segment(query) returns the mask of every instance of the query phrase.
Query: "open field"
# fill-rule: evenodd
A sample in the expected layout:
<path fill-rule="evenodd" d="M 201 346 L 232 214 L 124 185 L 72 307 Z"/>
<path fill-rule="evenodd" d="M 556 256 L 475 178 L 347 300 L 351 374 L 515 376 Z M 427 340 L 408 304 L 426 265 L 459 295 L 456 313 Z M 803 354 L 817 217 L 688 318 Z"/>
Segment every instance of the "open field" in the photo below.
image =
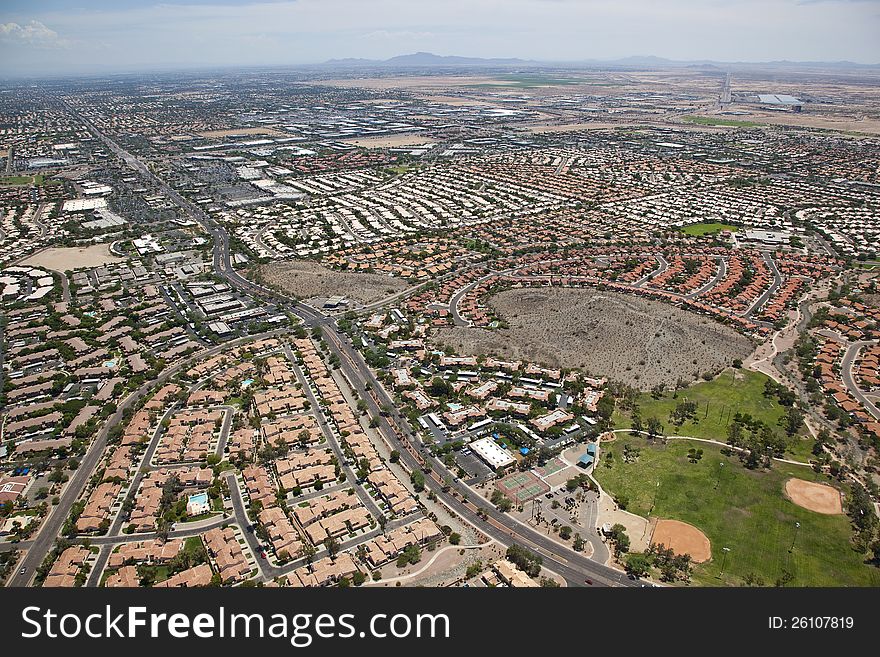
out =
<path fill-rule="evenodd" d="M 799 479 L 789 479 L 785 484 L 785 491 L 792 502 L 799 506 L 821 514 L 835 515 L 843 513 L 840 494 L 835 488 L 825 485 Z"/>
<path fill-rule="evenodd" d="M 429 143 L 431 139 L 420 135 L 408 133 L 404 134 L 386 135 L 374 137 L 366 137 L 341 140 L 344 143 L 366 148 L 390 148 L 408 146 L 414 146 Z"/>
<path fill-rule="evenodd" d="M 264 277 L 269 283 L 281 287 L 284 291 L 303 299 L 341 295 L 361 303 L 367 303 L 378 300 L 407 288 L 403 281 L 379 274 L 337 272 L 311 261 L 280 261 L 263 266 L 261 271 Z"/>
<path fill-rule="evenodd" d="M 259 135 L 282 136 L 289 136 L 287 133 L 267 127 L 241 127 L 243 128 L 206 131 L 197 133 L 199 136 L 207 138 L 220 138 L 238 135 Z"/>
<path fill-rule="evenodd" d="M 711 381 L 702 381 L 680 390 L 675 398 L 672 390 L 667 391 L 660 399 L 656 399 L 650 394 L 642 394 L 638 400 L 641 416 L 645 418 L 656 417 L 662 422 L 666 435 L 678 435 L 716 440 L 726 443 L 729 423 L 735 413 L 747 414 L 778 430 L 778 422 L 786 411 L 775 398 L 764 397 L 764 386 L 768 378 L 765 374 L 753 371 L 728 369 Z M 696 417 L 678 426 L 672 425 L 669 418 L 678 403 L 685 400 L 692 401 L 697 405 Z M 804 460 L 807 456 L 813 441 L 797 438 L 791 452 Z M 628 420 L 620 416 L 619 426 L 629 426 Z M 798 449 L 799 444 L 804 442 L 805 448 Z"/>
<path fill-rule="evenodd" d="M 429 94 L 420 96 L 420 100 L 448 105 L 454 107 L 477 106 L 492 106 L 492 103 L 467 97 L 463 97 L 438 94 Z"/>
<path fill-rule="evenodd" d="M 729 127 L 743 127 L 748 128 L 760 126 L 764 124 L 751 121 L 728 119 L 719 117 L 703 116 L 686 116 L 682 119 L 689 123 L 700 125 L 707 125 Z"/>
<path fill-rule="evenodd" d="M 714 234 L 723 231 L 736 231 L 738 227 L 727 224 L 717 223 L 698 223 L 696 224 L 690 224 L 681 228 L 681 232 L 693 236 L 701 236 L 709 234 Z"/>
<path fill-rule="evenodd" d="M 658 302 L 616 292 L 585 289 L 546 288 L 506 290 L 492 297 L 490 303 L 494 311 L 509 324 L 509 328 L 492 331 L 468 328 L 443 329 L 437 333 L 438 340 L 466 354 L 494 353 L 506 358 L 533 360 L 555 367 L 578 367 L 615 379 L 626 380 L 643 389 L 648 389 L 658 383 L 674 384 L 679 377 L 687 381 L 707 371 L 716 371 L 751 352 L 751 342 L 730 328 L 698 315 Z"/>
<path fill-rule="evenodd" d="M 125 260 L 111 254 L 107 244 L 97 244 L 86 247 L 65 247 L 49 248 L 37 253 L 25 260 L 22 264 L 41 266 L 57 272 L 64 272 L 70 270 L 87 267 L 96 267 Z"/>
<path fill-rule="evenodd" d="M 397 175 L 401 175 L 412 169 L 414 165 L 406 164 L 397 164 L 386 167 L 387 169 Z"/>
<path fill-rule="evenodd" d="M 536 74 L 533 75 L 523 74 L 519 75 L 504 76 L 489 81 L 471 85 L 478 88 L 488 88 L 500 86 L 504 87 L 521 88 L 534 88 L 560 86 L 580 85 L 585 82 L 577 78 L 559 77 Z"/>
<path fill-rule="evenodd" d="M 668 548 L 672 549 L 675 554 L 686 554 L 690 555 L 694 563 L 703 563 L 709 560 L 712 554 L 710 542 L 703 532 L 692 525 L 677 520 L 661 519 L 656 523 L 651 540 L 651 544 L 661 544 Z"/>
<path fill-rule="evenodd" d="M 533 134 L 549 134 L 571 132 L 575 132 L 585 130 L 598 130 L 613 129 L 618 127 L 622 127 L 623 124 L 595 121 L 597 122 L 587 122 L 563 124 L 546 124 L 532 125 L 528 126 L 528 131 Z"/>
<path fill-rule="evenodd" d="M 14 176 L 0 177 L 0 186 L 5 186 L 28 185 L 33 184 L 38 186 L 44 184 L 44 176 L 39 174 L 31 176 L 30 175 L 20 176 Z"/>
<path fill-rule="evenodd" d="M 425 75 L 423 76 L 398 76 L 343 78 L 321 80 L 321 86 L 360 88 L 378 90 L 411 89 L 444 89 L 465 87 L 493 82 L 496 78 L 480 75 Z"/>
<path fill-rule="evenodd" d="M 766 111 L 757 110 L 743 115 L 731 123 L 744 127 L 778 125 L 820 129 L 846 132 L 870 134 L 880 134 L 880 120 L 869 116 L 849 116 L 845 114 L 843 108 L 834 108 L 834 113 L 826 113 L 818 114 L 813 107 L 808 106 L 802 113 Z M 710 117 L 705 118 L 711 118 L 713 125 L 730 125 Z M 686 121 L 692 118 L 703 118 L 703 117 L 687 117 Z"/>
<path fill-rule="evenodd" d="M 666 435 L 679 435 L 716 440 L 726 443 L 729 421 L 736 412 L 747 414 L 778 430 L 778 424 L 785 411 L 775 398 L 765 397 L 763 393 L 765 383 L 769 377 L 762 373 L 744 369 L 737 370 L 729 369 L 711 381 L 701 381 L 679 391 L 676 398 L 673 390 L 667 391 L 659 400 L 645 392 L 638 400 L 642 418 L 657 417 L 664 426 Z M 679 427 L 670 424 L 668 417 L 680 400 L 688 400 L 696 402 L 698 410 L 695 419 L 686 421 Z M 806 462 L 810 459 L 813 442 L 808 436 L 794 436 L 786 451 L 787 457 Z M 615 418 L 618 427 L 629 427 L 629 418 L 616 413 Z"/>
<path fill-rule="evenodd" d="M 615 496 L 627 498 L 627 510 L 646 517 L 653 506 L 653 517 L 675 519 L 694 525 L 706 535 L 715 549 L 716 558 L 694 568 L 694 582 L 706 585 L 742 585 L 747 574 L 759 577 L 770 587 L 786 570 L 793 575 L 792 586 L 880 586 L 880 569 L 863 563 L 863 557 L 852 550 L 850 524 L 846 516 L 818 514 L 795 505 L 784 494 L 784 482 L 793 477 L 825 483 L 829 479 L 807 467 L 778 463 L 769 471 L 754 471 L 744 468 L 737 459 L 722 455 L 719 447 L 687 441 L 671 441 L 666 445 L 650 444 L 642 437 L 621 436 L 614 443 L 604 444 L 594 475 L 606 491 Z M 626 444 L 642 449 L 636 462 L 625 463 L 622 454 Z M 687 450 L 695 445 L 705 450 L 697 464 L 688 462 Z M 729 547 L 723 578 L 719 580 L 721 547 Z M 608 468 L 606 453 L 614 454 Z"/>

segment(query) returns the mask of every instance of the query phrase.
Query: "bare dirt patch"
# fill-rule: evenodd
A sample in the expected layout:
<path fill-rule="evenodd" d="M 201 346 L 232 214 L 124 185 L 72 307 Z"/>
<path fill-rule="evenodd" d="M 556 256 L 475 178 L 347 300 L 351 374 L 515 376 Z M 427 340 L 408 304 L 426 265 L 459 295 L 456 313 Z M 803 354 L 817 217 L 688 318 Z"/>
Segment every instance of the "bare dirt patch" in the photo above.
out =
<path fill-rule="evenodd" d="M 495 78 L 485 76 L 455 75 L 430 75 L 416 76 L 396 76 L 369 78 L 351 78 L 322 80 L 320 84 L 324 86 L 359 88 L 378 90 L 401 89 L 451 89 L 481 84 L 490 84 L 496 82 Z"/>
<path fill-rule="evenodd" d="M 544 134 L 572 132 L 587 130 L 591 130 L 612 129 L 625 126 L 623 124 L 604 122 L 583 122 L 581 123 L 555 124 L 540 125 L 536 124 L 528 126 L 528 131 L 534 134 Z"/>
<path fill-rule="evenodd" d="M 821 129 L 848 132 L 855 132 L 873 134 L 880 134 L 880 120 L 866 116 L 824 115 L 815 115 L 807 113 L 798 113 L 764 112 L 757 111 L 734 117 L 738 120 L 742 120 L 768 124 Z"/>
<path fill-rule="evenodd" d="M 467 328 L 446 328 L 437 332 L 437 340 L 464 354 L 496 354 L 500 357 L 536 361 L 552 367 L 576 367 L 614 379 L 626 381 L 642 389 L 648 389 L 657 383 L 674 384 L 679 377 L 686 381 L 708 371 L 715 372 L 730 364 L 736 358 L 745 358 L 752 350 L 751 341 L 730 328 L 705 317 L 662 303 L 622 293 L 592 289 L 543 288 L 506 290 L 492 297 L 489 303 L 496 314 L 506 320 L 510 328 L 494 330 Z"/>
<path fill-rule="evenodd" d="M 422 95 L 419 99 L 431 102 L 460 107 L 465 106 L 491 106 L 492 103 L 468 97 L 463 97 L 443 95 Z"/>
<path fill-rule="evenodd" d="M 571 466 L 567 466 L 566 468 L 548 476 L 544 480 L 551 488 L 555 488 L 564 484 L 570 479 L 582 473 L 581 469 Z"/>
<path fill-rule="evenodd" d="M 399 134 L 377 137 L 370 137 L 342 140 L 344 143 L 366 148 L 389 148 L 422 145 L 430 142 L 429 138 L 415 134 Z"/>
<path fill-rule="evenodd" d="M 350 273 L 335 271 L 311 261 L 293 261 L 276 262 L 263 266 L 261 272 L 265 280 L 302 299 L 323 298 L 340 295 L 363 304 L 369 303 L 406 289 L 406 282 L 384 275 L 364 273 Z"/>
<path fill-rule="evenodd" d="M 651 544 L 663 544 L 677 554 L 689 554 L 694 562 L 702 563 L 711 559 L 711 548 L 709 540 L 702 531 L 690 524 L 675 520 L 662 519 L 657 522 L 652 535 Z"/>
<path fill-rule="evenodd" d="M 600 498 L 598 515 L 596 521 L 597 526 L 607 523 L 612 526 L 616 524 L 621 524 L 626 528 L 626 532 L 631 541 L 630 549 L 634 552 L 643 552 L 648 549 L 652 526 L 653 522 L 641 516 L 619 509 L 609 494 L 603 494 Z"/>
<path fill-rule="evenodd" d="M 218 130 L 206 131 L 197 133 L 199 136 L 207 138 L 221 138 L 238 135 L 258 135 L 281 136 L 290 136 L 286 133 L 269 127 L 245 127 L 243 128 Z"/>
<path fill-rule="evenodd" d="M 815 512 L 828 515 L 838 515 L 843 513 L 840 494 L 835 488 L 826 485 L 794 478 L 785 481 L 785 493 L 794 504 Z"/>
<path fill-rule="evenodd" d="M 107 264 L 124 261 L 124 259 L 111 254 L 107 244 L 97 244 L 86 247 L 66 247 L 48 248 L 26 259 L 21 264 L 40 266 L 61 273 L 70 270 L 88 267 L 99 267 Z"/>

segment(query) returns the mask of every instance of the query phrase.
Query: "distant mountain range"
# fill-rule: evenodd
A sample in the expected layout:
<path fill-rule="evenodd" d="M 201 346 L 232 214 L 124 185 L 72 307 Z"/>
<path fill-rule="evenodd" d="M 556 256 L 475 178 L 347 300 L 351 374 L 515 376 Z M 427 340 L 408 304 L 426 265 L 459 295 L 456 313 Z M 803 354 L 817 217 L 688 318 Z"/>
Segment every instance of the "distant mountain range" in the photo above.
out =
<path fill-rule="evenodd" d="M 494 67 L 509 67 L 540 66 L 541 62 L 511 58 L 485 58 L 454 56 L 442 56 L 424 52 L 418 52 L 412 54 L 400 55 L 384 60 L 374 60 L 357 58 L 341 59 L 332 59 L 322 64 L 328 66 L 360 66 L 401 68 L 408 67 Z"/>
<path fill-rule="evenodd" d="M 464 68 L 469 67 L 492 68 L 536 68 L 552 66 L 578 67 L 637 68 L 706 67 L 731 68 L 791 68 L 856 69 L 879 68 L 880 64 L 860 64 L 848 61 L 826 62 L 798 62 L 785 60 L 762 62 L 725 62 L 710 60 L 674 60 L 653 56 L 633 56 L 611 60 L 590 59 L 577 61 L 541 61 L 512 58 L 488 58 L 453 56 L 443 56 L 425 52 L 418 52 L 412 54 L 400 55 L 384 60 L 376 60 L 359 58 L 331 59 L 318 66 L 330 68 Z"/>

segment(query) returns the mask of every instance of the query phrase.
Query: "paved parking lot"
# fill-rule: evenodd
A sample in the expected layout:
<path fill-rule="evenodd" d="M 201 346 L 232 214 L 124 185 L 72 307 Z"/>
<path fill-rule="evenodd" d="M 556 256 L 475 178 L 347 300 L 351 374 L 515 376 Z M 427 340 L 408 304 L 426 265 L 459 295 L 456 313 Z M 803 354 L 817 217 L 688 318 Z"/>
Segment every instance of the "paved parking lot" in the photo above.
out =
<path fill-rule="evenodd" d="M 550 523 L 556 518 L 558 525 L 568 525 L 584 536 L 591 532 L 595 534 L 598 515 L 598 494 L 592 491 L 584 492 L 580 501 L 577 500 L 577 492 L 569 493 L 564 487 L 540 497 L 542 516 Z M 554 500 L 559 503 L 559 507 L 555 509 L 552 508 Z"/>
<path fill-rule="evenodd" d="M 469 485 L 481 482 L 494 475 L 494 471 L 472 452 L 465 454 L 461 451 L 455 452 L 456 463 L 467 473 L 466 482 Z"/>

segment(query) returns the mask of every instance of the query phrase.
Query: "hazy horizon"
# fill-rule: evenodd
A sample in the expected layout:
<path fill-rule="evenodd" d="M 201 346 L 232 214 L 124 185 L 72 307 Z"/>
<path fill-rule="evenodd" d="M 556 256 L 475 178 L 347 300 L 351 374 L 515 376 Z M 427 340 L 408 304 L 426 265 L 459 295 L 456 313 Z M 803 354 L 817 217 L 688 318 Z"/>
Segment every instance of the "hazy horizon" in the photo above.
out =
<path fill-rule="evenodd" d="M 380 59 L 421 51 L 445 55 L 488 58 L 518 58 L 554 63 L 617 59 L 634 56 L 654 56 L 674 60 L 712 60 L 722 62 L 813 61 L 849 61 L 867 65 L 880 63 L 880 0 L 684 0 L 615 2 L 608 0 L 448 0 L 442 3 L 389 0 L 362 2 L 355 0 L 163 0 L 73 0 L 76 6 L 64 0 L 5 0 L 0 16 L 0 76 L 14 76 L 122 73 L 149 70 L 306 65 L 344 58 Z"/>

